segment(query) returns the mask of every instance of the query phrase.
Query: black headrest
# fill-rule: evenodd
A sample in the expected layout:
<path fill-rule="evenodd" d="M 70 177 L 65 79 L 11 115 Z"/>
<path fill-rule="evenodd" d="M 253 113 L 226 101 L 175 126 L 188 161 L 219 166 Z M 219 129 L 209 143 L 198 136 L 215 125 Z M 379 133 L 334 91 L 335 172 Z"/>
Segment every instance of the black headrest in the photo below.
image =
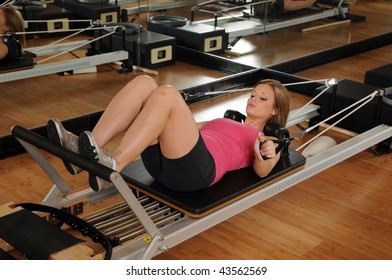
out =
<path fill-rule="evenodd" d="M 247 117 L 238 111 L 232 110 L 227 110 L 224 114 L 224 118 L 226 118 L 234 120 L 242 123 L 243 122 L 244 122 L 246 118 Z"/>
<path fill-rule="evenodd" d="M 4 35 L 2 39 L 3 43 L 8 47 L 8 53 L 6 57 L 4 59 L 7 61 L 18 61 L 20 60 L 23 53 L 22 52 L 22 47 L 20 41 L 13 35 Z"/>

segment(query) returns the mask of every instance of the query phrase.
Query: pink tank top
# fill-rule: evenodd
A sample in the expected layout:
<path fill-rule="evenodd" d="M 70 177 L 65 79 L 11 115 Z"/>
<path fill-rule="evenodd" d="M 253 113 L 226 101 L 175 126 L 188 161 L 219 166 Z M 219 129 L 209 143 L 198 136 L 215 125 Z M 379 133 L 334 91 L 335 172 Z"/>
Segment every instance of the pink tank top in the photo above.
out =
<path fill-rule="evenodd" d="M 220 118 L 211 121 L 204 125 L 200 131 L 204 141 L 215 162 L 216 172 L 215 178 L 212 184 L 216 183 L 226 172 L 250 166 L 253 164 L 254 156 L 254 151 L 253 149 L 254 143 L 259 133 L 257 129 L 230 119 L 224 118 Z"/>

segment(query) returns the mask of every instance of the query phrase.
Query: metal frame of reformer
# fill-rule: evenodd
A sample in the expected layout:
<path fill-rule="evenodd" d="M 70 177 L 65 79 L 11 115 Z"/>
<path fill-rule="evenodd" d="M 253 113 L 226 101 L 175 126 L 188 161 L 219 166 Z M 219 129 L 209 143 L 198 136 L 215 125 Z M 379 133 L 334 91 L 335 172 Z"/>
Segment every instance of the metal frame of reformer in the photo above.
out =
<path fill-rule="evenodd" d="M 194 219 L 187 216 L 168 226 L 157 231 L 158 235 L 154 236 L 155 243 L 150 245 L 145 244 L 144 240 L 137 240 L 132 243 L 114 250 L 113 255 L 113 259 L 128 259 L 151 258 L 155 255 L 172 247 L 194 236 L 223 221 L 228 219 L 273 196 L 318 173 L 360 152 L 383 140 L 392 136 L 392 127 L 381 125 L 377 127 L 351 139 L 323 153 L 308 159 L 304 168 L 291 174 L 268 186 L 202 218 L 198 219 Z"/>
<path fill-rule="evenodd" d="M 35 77 L 51 74 L 62 73 L 74 70 L 120 61 L 128 61 L 129 64 L 130 54 L 128 51 L 121 50 L 108 53 L 96 54 L 80 58 L 71 59 L 63 61 L 43 64 L 34 65 L 33 68 L 22 70 L 18 70 L 0 74 L 0 83 Z M 51 54 L 62 53 L 68 50 L 76 50 L 87 49 L 91 47 L 88 40 L 84 40 L 67 43 L 58 44 L 51 46 L 45 47 L 45 49 L 40 51 L 41 47 L 26 48 L 25 51 L 36 54 L 38 56 Z"/>
<path fill-rule="evenodd" d="M 91 203 L 102 201 L 119 193 L 136 216 L 145 230 L 149 241 L 145 238 L 129 241 L 113 249 L 112 259 L 151 259 L 156 255 L 233 216 L 255 205 L 336 164 L 392 136 L 392 127 L 382 124 L 329 149 L 307 160 L 303 168 L 299 170 L 284 176 L 260 189 L 198 219 L 193 218 L 186 215 L 161 228 L 156 225 L 139 202 L 132 190 L 132 186 L 125 182 L 120 174 L 97 163 L 98 167 L 103 169 L 109 173 L 108 177 L 115 186 L 99 192 L 95 192 L 89 188 L 85 188 L 74 191 L 68 186 L 42 153 L 36 146 L 23 140 L 18 139 L 23 146 L 33 157 L 52 180 L 54 184 L 41 204 L 57 207 L 62 207 L 86 199 Z M 293 125 L 299 121 L 308 119 L 317 114 L 317 106 L 310 105 L 309 109 L 301 112 L 297 118 L 289 120 L 289 125 Z"/>
<path fill-rule="evenodd" d="M 348 15 L 348 7 L 342 6 L 344 1 L 342 0 L 337 5 L 329 8 L 325 8 L 318 12 L 307 15 L 300 16 L 289 19 L 276 21 L 270 20 L 264 19 L 266 20 L 261 19 L 257 22 L 249 16 L 245 16 L 242 14 L 232 15 L 226 16 L 216 17 L 212 19 L 207 19 L 203 20 L 193 21 L 193 23 L 199 23 L 217 26 L 224 24 L 231 23 L 236 23 L 236 27 L 231 30 L 227 30 L 229 38 L 239 38 L 245 36 L 262 33 L 279 29 L 300 24 L 341 15 L 344 18 L 347 13 Z M 241 26 L 241 22 L 247 23 L 247 25 Z"/>

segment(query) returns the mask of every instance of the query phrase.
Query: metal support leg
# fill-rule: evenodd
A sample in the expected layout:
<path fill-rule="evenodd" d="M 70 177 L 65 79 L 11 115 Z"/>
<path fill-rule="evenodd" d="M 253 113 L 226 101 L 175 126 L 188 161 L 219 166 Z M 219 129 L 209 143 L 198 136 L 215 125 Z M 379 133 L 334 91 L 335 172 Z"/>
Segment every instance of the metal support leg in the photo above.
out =
<path fill-rule="evenodd" d="M 63 193 L 65 194 L 71 192 L 72 190 L 65 182 L 63 179 L 43 155 L 39 149 L 33 145 L 20 139 L 17 139 L 21 144 L 27 151 L 37 162 L 54 183 L 57 188 Z"/>
<path fill-rule="evenodd" d="M 143 254 L 141 258 L 143 260 L 147 260 L 151 259 L 155 256 L 158 249 L 159 248 L 161 247 L 161 250 L 165 250 L 166 246 L 162 246 L 163 238 L 160 234 L 159 236 L 155 236 L 150 244 L 146 250 Z"/>
<path fill-rule="evenodd" d="M 125 201 L 130 207 L 146 230 L 150 236 L 154 237 L 160 235 L 159 229 L 155 225 L 143 207 L 142 207 L 130 188 L 119 173 L 113 172 L 111 175 L 111 180 Z"/>

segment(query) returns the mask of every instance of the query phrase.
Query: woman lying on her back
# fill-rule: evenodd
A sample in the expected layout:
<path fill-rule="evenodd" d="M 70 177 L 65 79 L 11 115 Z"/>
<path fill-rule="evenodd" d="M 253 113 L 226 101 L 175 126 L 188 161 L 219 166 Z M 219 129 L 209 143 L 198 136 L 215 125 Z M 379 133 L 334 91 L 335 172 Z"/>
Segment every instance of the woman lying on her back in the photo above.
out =
<path fill-rule="evenodd" d="M 92 132 L 86 131 L 79 136 L 65 130 L 59 120 L 51 119 L 48 123 L 48 138 L 74 152 L 79 153 L 119 172 L 140 155 L 146 168 L 153 178 L 171 189 L 179 191 L 192 191 L 208 187 L 218 181 L 226 172 L 253 165 L 255 172 L 261 177 L 267 176 L 279 159 L 280 155 L 275 153 L 275 144 L 271 141 L 263 142 L 267 139 L 262 132 L 267 123 L 273 122 L 285 127 L 289 111 L 289 99 L 287 91 L 277 80 L 263 80 L 256 84 L 248 100 L 246 108 L 246 118 L 243 124 L 229 119 L 220 118 L 201 123 L 196 122 L 188 106 L 177 89 L 172 86 L 158 86 L 152 78 L 142 75 L 135 78 L 119 91 L 110 103 Z M 116 150 L 111 155 L 102 148 L 120 132 L 125 134 Z M 88 183 L 96 191 L 106 188 L 109 183 L 90 174 Z M 73 175 L 82 171 L 76 166 L 66 163 L 67 168 Z M 264 143 L 259 150 L 260 142 Z"/>

